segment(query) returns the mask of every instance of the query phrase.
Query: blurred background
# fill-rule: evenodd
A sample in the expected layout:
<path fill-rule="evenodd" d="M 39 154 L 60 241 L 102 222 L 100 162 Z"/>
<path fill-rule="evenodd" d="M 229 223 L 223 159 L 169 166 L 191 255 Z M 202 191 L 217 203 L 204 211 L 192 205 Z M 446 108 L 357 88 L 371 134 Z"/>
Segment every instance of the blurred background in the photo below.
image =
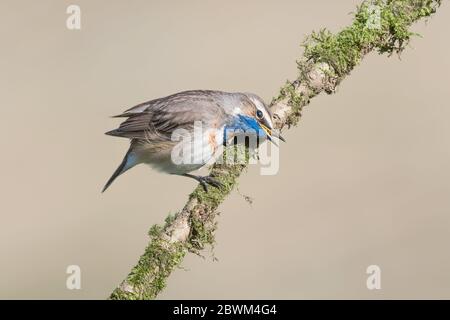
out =
<path fill-rule="evenodd" d="M 160 174 L 142 165 L 121 176 L 104 195 L 99 192 L 120 161 L 128 146 L 128 140 L 106 136 L 102 133 L 116 127 L 120 121 L 108 117 L 144 101 L 189 89 L 211 89 L 255 92 L 269 102 L 286 79 L 296 78 L 296 60 L 302 55 L 301 42 L 311 31 L 326 27 L 335 33 L 351 22 L 358 0 L 176 1 L 61 1 L 1 0 L 0 5 L 0 41 L 1 151 L 0 298 L 24 298 L 105 299 L 133 267 L 148 241 L 147 229 L 181 208 L 196 183 L 189 179 Z M 280 147 L 280 172 L 273 176 L 261 176 L 255 165 L 240 179 L 239 192 L 234 191 L 221 206 L 214 262 L 207 251 L 204 259 L 191 254 L 172 275 L 160 299 L 194 299 L 415 298 L 450 298 L 450 109 L 448 104 L 450 63 L 450 45 L 446 40 L 450 17 L 450 8 L 446 2 L 426 25 L 423 21 L 412 28 L 423 36 L 415 38 L 400 59 L 370 54 L 332 96 L 322 95 L 311 101 L 298 127 L 284 133 L 288 142 Z M 82 273 L 82 290 L 66 289 L 67 265 L 80 265 Z M 81 30 L 66 29 L 66 7 L 73 3 L 81 7 Z M 366 289 L 366 268 L 373 264 L 381 267 L 381 290 Z M 241 195 L 252 196 L 252 206 Z"/>

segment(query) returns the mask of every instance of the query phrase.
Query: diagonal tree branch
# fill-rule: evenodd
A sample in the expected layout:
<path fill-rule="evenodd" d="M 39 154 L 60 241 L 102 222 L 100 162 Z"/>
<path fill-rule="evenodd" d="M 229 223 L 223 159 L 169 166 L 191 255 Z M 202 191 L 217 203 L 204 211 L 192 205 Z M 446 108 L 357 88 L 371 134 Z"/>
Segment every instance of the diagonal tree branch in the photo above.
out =
<path fill-rule="evenodd" d="M 298 78 L 292 82 L 288 81 L 280 90 L 278 97 L 274 98 L 270 106 L 275 118 L 275 126 L 280 130 L 297 124 L 301 116 L 302 108 L 309 103 L 311 99 L 323 91 L 329 94 L 333 93 L 338 85 L 362 59 L 365 55 L 372 51 L 389 54 L 396 53 L 400 54 L 406 47 L 413 33 L 408 28 L 417 20 L 431 16 L 441 4 L 441 0 L 373 0 L 362 2 L 354 15 L 353 23 L 335 35 L 324 29 L 317 33 L 313 33 L 305 40 L 303 57 L 297 62 L 299 71 Z M 216 211 L 219 205 L 234 188 L 240 175 L 247 168 L 247 163 L 233 165 L 216 163 L 210 173 L 226 187 L 220 190 L 212 188 L 206 194 L 199 185 L 192 193 L 184 208 L 176 215 L 168 217 L 164 226 L 154 225 L 149 232 L 151 240 L 137 264 L 126 278 L 111 294 L 110 299 L 153 299 L 165 286 L 166 280 L 188 252 L 198 253 L 208 245 L 214 246 L 214 232 L 216 228 Z M 248 157 L 247 149 L 234 146 L 234 150 L 226 149 L 225 153 L 232 151 L 242 152 Z"/>

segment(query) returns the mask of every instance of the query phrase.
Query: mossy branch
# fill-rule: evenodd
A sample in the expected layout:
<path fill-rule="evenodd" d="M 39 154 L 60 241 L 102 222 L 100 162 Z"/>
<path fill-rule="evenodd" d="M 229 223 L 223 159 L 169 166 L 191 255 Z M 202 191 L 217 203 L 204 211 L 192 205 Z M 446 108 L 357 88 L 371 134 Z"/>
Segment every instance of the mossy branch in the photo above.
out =
<path fill-rule="evenodd" d="M 410 30 L 410 26 L 417 20 L 431 16 L 441 4 L 441 0 L 375 0 L 365 1 L 358 7 L 352 24 L 335 35 L 325 29 L 310 35 L 303 44 L 304 50 L 303 57 L 297 62 L 299 73 L 297 80 L 287 82 L 280 90 L 279 95 L 272 100 L 270 107 L 274 114 L 275 125 L 280 130 L 297 124 L 301 116 L 302 108 L 309 103 L 311 99 L 323 91 L 329 94 L 335 92 L 337 86 L 363 58 L 367 54 L 372 51 L 380 53 L 401 53 L 405 48 L 414 34 Z M 182 211 L 167 218 L 164 226 L 154 225 L 149 232 L 150 242 L 137 264 L 126 278 L 111 294 L 110 299 L 154 299 L 165 286 L 166 280 L 174 269 L 178 267 L 188 252 L 198 253 L 208 245 L 213 246 L 216 224 L 217 208 L 236 185 L 240 175 L 248 165 L 246 160 L 242 163 L 235 165 L 220 163 L 213 166 L 211 173 L 215 178 L 224 184 L 225 188 L 220 190 L 211 187 L 206 194 L 200 185 L 194 190 Z M 225 152 L 244 152 L 248 160 L 248 153 L 244 147 L 233 146 L 234 150 L 225 150 Z"/>

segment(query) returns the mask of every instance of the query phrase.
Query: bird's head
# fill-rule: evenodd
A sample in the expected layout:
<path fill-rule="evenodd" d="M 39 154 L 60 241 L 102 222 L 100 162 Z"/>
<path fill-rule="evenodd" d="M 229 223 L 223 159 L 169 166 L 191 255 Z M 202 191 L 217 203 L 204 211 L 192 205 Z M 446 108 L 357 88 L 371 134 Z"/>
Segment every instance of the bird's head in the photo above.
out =
<path fill-rule="evenodd" d="M 284 138 L 273 128 L 272 114 L 262 99 L 257 95 L 250 93 L 244 93 L 240 95 L 240 106 L 235 108 L 233 112 L 234 119 L 231 125 L 233 129 L 243 130 L 245 132 L 251 131 L 256 132 L 257 135 L 262 138 L 266 138 L 276 145 L 273 136 L 285 142 Z"/>

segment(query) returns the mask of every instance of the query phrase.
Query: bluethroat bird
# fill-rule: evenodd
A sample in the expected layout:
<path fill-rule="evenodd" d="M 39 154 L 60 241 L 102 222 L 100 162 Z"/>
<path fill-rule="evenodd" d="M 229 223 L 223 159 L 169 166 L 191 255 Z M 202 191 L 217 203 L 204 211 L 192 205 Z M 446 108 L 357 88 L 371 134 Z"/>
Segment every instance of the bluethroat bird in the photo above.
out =
<path fill-rule="evenodd" d="M 273 128 L 272 115 L 263 100 L 255 94 L 247 93 L 230 93 L 218 91 L 202 90 L 193 90 L 178 93 L 165 97 L 142 103 L 114 117 L 122 117 L 127 119 L 117 128 L 106 133 L 108 135 L 122 137 L 131 139 L 130 146 L 122 162 L 105 185 L 102 192 L 106 190 L 117 177 L 131 168 L 142 163 L 147 164 L 158 170 L 166 173 L 185 176 L 196 180 L 207 190 L 208 184 L 218 188 L 222 185 L 212 177 L 193 175 L 189 173 L 202 167 L 218 152 L 219 147 L 227 143 L 239 134 L 250 133 L 260 138 L 272 141 L 273 137 L 284 140 Z M 199 161 L 174 161 L 174 149 L 181 143 L 173 137 L 194 136 L 198 147 L 186 147 L 183 151 L 189 150 L 194 156 L 201 154 Z M 195 124 L 200 124 L 203 129 L 199 135 L 195 131 Z"/>

